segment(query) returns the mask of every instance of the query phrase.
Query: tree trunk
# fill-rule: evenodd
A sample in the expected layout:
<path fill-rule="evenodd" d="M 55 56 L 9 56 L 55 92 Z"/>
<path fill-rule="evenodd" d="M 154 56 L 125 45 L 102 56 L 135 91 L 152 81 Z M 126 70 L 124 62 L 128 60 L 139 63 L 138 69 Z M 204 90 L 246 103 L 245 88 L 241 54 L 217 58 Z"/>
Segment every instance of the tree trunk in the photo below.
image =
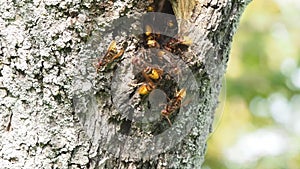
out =
<path fill-rule="evenodd" d="M 105 0 L 100 2 L 91 0 L 79 1 L 46 0 L 42 1 L 2 1 L 0 3 L 0 99 L 1 132 L 0 156 L 1 168 L 148 168 L 200 168 L 204 159 L 207 137 L 210 132 L 221 84 L 221 80 L 225 72 L 231 41 L 241 14 L 248 3 L 248 0 L 170 0 L 172 8 L 168 7 L 169 1 L 164 0 L 152 2 L 144 0 L 109 1 Z M 176 45 L 168 45 L 155 48 L 147 47 L 149 40 L 145 28 L 147 17 L 151 21 L 156 20 L 163 21 L 171 18 L 177 24 L 175 34 L 170 31 L 161 32 L 151 29 L 153 36 L 164 36 L 163 40 L 173 40 L 177 38 Z M 164 71 L 158 79 L 145 78 L 143 72 L 145 64 L 148 67 L 157 66 Z M 142 97 L 139 91 L 144 83 L 149 86 L 151 80 L 151 93 Z M 114 56 L 119 54 L 121 58 L 106 60 L 102 57 L 110 54 Z M 177 109 L 173 111 L 166 106 L 177 100 Z M 108 47 L 112 41 L 116 41 L 116 48 L 109 51 Z M 192 44 L 184 44 L 183 36 L 192 40 Z M 161 56 L 161 60 L 154 62 L 157 56 Z M 140 61 L 142 66 L 136 66 Z M 172 13 L 176 15 L 175 21 Z M 152 28 L 156 26 L 153 21 Z M 154 10 L 150 9 L 153 4 Z"/>

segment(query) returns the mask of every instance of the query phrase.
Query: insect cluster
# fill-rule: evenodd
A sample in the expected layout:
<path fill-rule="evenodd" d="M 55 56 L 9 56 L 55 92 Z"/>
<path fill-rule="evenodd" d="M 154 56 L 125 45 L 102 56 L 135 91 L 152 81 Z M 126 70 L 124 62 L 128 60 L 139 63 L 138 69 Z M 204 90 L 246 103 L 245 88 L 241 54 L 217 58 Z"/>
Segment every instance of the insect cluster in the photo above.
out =
<path fill-rule="evenodd" d="M 178 32 L 178 26 L 170 2 L 165 0 L 163 4 L 158 1 L 151 4 L 147 8 L 148 13 L 143 19 L 142 27 L 144 33 L 138 36 L 139 40 L 139 47 L 143 50 L 144 57 L 139 56 L 132 58 L 133 71 L 135 82 L 133 86 L 135 94 L 139 95 L 141 104 L 147 100 L 152 91 L 159 89 L 165 92 L 167 102 L 161 105 L 160 113 L 167 121 L 171 127 L 172 124 L 170 116 L 179 110 L 182 105 L 182 102 L 186 95 L 187 91 L 185 87 L 180 86 L 178 82 L 183 74 L 180 66 L 178 66 L 180 58 L 174 58 L 173 55 L 182 56 L 192 43 L 190 39 L 185 36 L 180 35 Z M 103 70 L 111 64 L 122 60 L 122 56 L 127 46 L 125 42 L 118 51 L 116 41 L 113 41 L 102 59 L 99 59 L 95 65 L 97 72 Z M 160 15 L 165 12 L 167 14 Z"/>

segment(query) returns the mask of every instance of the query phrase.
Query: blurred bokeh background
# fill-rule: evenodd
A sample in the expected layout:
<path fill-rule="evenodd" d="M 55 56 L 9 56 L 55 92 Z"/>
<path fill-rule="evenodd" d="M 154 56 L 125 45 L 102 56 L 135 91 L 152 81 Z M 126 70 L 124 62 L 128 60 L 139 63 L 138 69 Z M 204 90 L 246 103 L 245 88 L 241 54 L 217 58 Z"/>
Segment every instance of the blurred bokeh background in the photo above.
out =
<path fill-rule="evenodd" d="M 202 169 L 300 169 L 300 0 L 253 0 L 246 9 L 243 15 L 233 42 L 226 77 L 226 98 L 221 96 L 221 101 L 220 108 L 217 113 L 217 121 L 213 132 L 208 141 L 208 148 L 205 162 Z"/>

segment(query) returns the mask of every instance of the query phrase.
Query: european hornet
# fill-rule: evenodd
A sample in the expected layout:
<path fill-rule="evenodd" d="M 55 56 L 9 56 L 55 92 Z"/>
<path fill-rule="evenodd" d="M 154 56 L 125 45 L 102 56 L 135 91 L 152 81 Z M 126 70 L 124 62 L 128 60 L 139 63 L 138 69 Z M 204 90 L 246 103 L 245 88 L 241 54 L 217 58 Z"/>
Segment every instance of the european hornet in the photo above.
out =
<path fill-rule="evenodd" d="M 167 104 L 163 110 L 161 111 L 161 115 L 167 119 L 169 124 L 170 124 L 171 127 L 172 124 L 169 118 L 170 115 L 181 107 L 181 103 L 184 98 L 186 95 L 186 89 L 182 88 L 184 89 L 182 89 L 175 94 L 174 98 L 171 99 Z"/>
<path fill-rule="evenodd" d="M 145 95 L 149 94 L 152 90 L 156 88 L 155 84 L 151 81 L 146 82 L 142 83 L 143 84 L 139 87 L 138 92 L 140 95 Z"/>
<path fill-rule="evenodd" d="M 188 37 L 187 36 L 183 36 L 183 37 L 176 39 L 178 38 L 173 38 L 168 41 L 168 42 L 162 47 L 166 50 L 172 53 L 176 53 L 175 54 L 179 52 L 180 53 L 185 50 L 192 44 L 192 40 Z"/>
<path fill-rule="evenodd" d="M 156 80 L 160 79 L 163 73 L 163 70 L 159 68 L 152 67 L 148 67 L 143 70 L 145 72 L 146 76 L 150 77 L 151 79 Z"/>
<path fill-rule="evenodd" d="M 145 25 L 144 29 L 145 33 L 144 34 L 146 46 L 150 48 L 160 48 L 160 43 L 159 45 L 158 39 L 160 38 L 160 34 L 158 33 L 154 33 L 154 32 L 153 28 L 149 25 L 147 25 L 149 24 Z"/>
<path fill-rule="evenodd" d="M 177 40 L 177 42 L 175 38 L 171 38 L 165 35 L 161 34 L 161 31 L 164 32 L 172 32 L 172 30 L 174 26 L 174 21 L 170 20 L 168 20 L 166 24 L 167 25 L 164 29 L 161 25 L 162 28 L 158 27 L 160 26 L 153 27 L 148 24 L 145 25 L 144 30 L 144 45 L 149 48 L 161 48 L 161 46 L 173 46 L 179 44 L 188 45 L 186 39 L 181 40 L 183 41 Z M 155 29 L 153 28 L 157 28 L 158 30 L 153 30 Z M 160 30 L 158 29 L 162 29 L 163 30 Z"/>
<path fill-rule="evenodd" d="M 156 5 L 152 4 L 148 6 L 146 10 L 148 11 L 146 12 L 154 12 L 155 10 L 155 6 Z"/>
<path fill-rule="evenodd" d="M 143 20 L 144 36 L 144 44 L 146 47 L 153 48 L 161 48 L 161 46 L 166 42 L 164 41 L 168 41 L 169 37 L 172 37 L 176 35 L 178 31 L 178 27 L 177 22 L 171 3 L 167 0 L 154 0 L 147 8 L 147 13 L 148 11 L 149 15 L 145 15 Z M 157 12 L 155 13 L 150 13 L 152 12 Z"/>
<path fill-rule="evenodd" d="M 156 88 L 156 83 L 155 85 L 154 80 L 158 80 L 161 79 L 162 73 L 163 75 L 163 70 L 159 68 L 150 67 L 146 67 L 142 72 L 142 75 L 146 81 L 147 82 L 143 82 L 141 86 L 139 87 L 138 92 L 140 95 L 145 95 L 149 94 L 152 90 Z"/>
<path fill-rule="evenodd" d="M 109 46 L 107 51 L 106 53 L 102 59 L 99 59 L 98 63 L 95 64 L 96 70 L 97 72 L 103 67 L 115 61 L 115 60 L 120 58 L 124 53 L 126 47 L 126 43 L 123 44 L 123 46 L 119 52 L 117 50 L 116 45 L 116 41 L 113 40 Z"/>

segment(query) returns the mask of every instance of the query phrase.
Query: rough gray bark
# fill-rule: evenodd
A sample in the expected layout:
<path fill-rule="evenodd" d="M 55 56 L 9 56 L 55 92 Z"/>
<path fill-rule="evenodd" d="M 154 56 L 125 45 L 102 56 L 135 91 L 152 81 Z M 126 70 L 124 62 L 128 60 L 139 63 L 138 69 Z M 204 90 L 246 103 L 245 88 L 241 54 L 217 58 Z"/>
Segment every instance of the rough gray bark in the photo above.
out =
<path fill-rule="evenodd" d="M 92 54 L 85 51 L 94 31 L 124 15 L 137 16 L 145 11 L 148 2 L 132 0 L 118 1 L 94 1 L 90 0 L 78 1 L 46 0 L 24 1 L 0 0 L 0 7 L 0 127 L 0 160 L 1 168 L 146 168 L 200 168 L 204 159 L 207 137 L 211 130 L 211 126 L 223 75 L 225 71 L 231 42 L 240 16 L 249 1 L 243 0 L 196 0 L 188 5 L 185 0 L 171 1 L 177 18 L 183 18 L 180 30 L 189 29 L 188 35 L 194 38 L 190 51 L 185 54 L 185 62 L 192 70 L 198 84 L 197 103 L 192 109 L 196 111 L 192 124 L 183 139 L 158 154 L 140 157 L 132 152 L 140 147 L 148 148 L 140 142 L 135 143 L 126 143 L 119 148 L 109 147 L 110 142 L 122 127 L 125 119 L 117 116 L 114 123 L 110 123 L 108 119 L 118 115 L 111 98 L 110 78 L 114 78 L 114 73 L 97 73 L 90 62 L 85 62 L 79 57 L 85 54 Z M 90 98 L 79 94 L 74 94 L 75 89 L 78 85 L 73 80 L 84 79 L 91 83 L 85 84 L 91 86 L 95 100 L 88 100 L 84 106 L 82 100 Z M 96 38 L 92 37 L 96 40 L 91 44 L 106 46 L 110 43 L 111 39 Z M 94 111 L 99 113 L 91 119 L 82 119 L 81 114 L 87 112 Z M 136 130 L 132 133 L 144 138 L 149 137 L 142 131 Z M 130 48 L 125 52 L 124 57 L 136 54 Z M 172 143 L 178 138 L 169 136 L 167 141 Z M 81 112 L 75 107 L 79 105 L 87 109 Z M 79 68 L 86 67 L 86 70 L 78 70 L 78 64 Z M 76 97 L 81 99 L 80 103 L 76 102 Z M 82 71 L 86 71 L 90 74 L 83 75 Z M 119 145 L 122 143 L 112 143 L 112 145 Z M 174 126 L 180 127 L 180 122 Z M 109 148 L 115 149 L 110 152 Z"/>

